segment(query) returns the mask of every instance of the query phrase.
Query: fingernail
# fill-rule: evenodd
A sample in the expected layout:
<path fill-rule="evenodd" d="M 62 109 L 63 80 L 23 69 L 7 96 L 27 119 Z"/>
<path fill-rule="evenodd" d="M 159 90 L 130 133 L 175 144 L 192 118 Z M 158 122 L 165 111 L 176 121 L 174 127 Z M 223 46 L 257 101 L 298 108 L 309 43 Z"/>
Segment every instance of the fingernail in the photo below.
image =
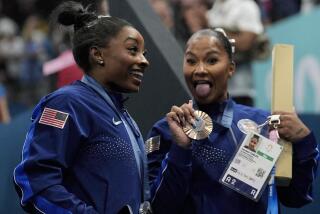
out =
<path fill-rule="evenodd" d="M 181 118 L 182 124 L 184 127 L 185 125 L 185 118 L 183 117 Z"/>

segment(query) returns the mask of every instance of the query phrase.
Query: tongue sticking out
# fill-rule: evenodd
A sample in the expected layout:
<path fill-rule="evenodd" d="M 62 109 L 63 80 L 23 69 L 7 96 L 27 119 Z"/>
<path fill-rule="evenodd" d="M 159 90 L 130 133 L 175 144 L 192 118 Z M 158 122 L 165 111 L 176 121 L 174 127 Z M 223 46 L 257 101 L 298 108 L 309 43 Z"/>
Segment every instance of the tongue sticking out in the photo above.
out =
<path fill-rule="evenodd" d="M 209 95 L 210 91 L 210 85 L 208 84 L 197 84 L 196 87 L 196 94 L 201 97 L 204 97 Z"/>

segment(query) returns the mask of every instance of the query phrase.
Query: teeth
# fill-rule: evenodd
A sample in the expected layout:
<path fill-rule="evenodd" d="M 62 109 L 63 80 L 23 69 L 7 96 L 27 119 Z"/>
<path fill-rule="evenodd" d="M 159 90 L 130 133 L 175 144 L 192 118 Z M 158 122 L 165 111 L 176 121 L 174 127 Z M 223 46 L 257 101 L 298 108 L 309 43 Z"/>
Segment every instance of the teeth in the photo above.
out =
<path fill-rule="evenodd" d="M 133 76 L 134 75 L 139 78 L 143 78 L 143 73 L 139 71 L 132 71 L 130 72 Z"/>
<path fill-rule="evenodd" d="M 210 81 L 202 80 L 196 80 L 198 81 L 194 81 L 193 85 L 194 83 L 194 87 L 195 87 L 199 84 L 209 84 L 211 86 L 212 85 Z"/>

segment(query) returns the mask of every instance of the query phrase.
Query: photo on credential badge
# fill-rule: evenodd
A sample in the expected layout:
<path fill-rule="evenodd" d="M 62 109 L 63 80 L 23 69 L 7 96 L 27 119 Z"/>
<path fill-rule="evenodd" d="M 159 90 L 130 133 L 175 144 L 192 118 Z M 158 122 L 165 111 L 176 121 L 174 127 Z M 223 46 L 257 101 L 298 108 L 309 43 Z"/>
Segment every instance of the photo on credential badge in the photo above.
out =
<path fill-rule="evenodd" d="M 248 143 L 247 141 L 244 147 L 245 148 L 253 152 L 256 152 L 259 145 L 260 139 L 260 137 L 258 135 L 254 134 L 253 135 L 250 139 L 249 137 Z"/>

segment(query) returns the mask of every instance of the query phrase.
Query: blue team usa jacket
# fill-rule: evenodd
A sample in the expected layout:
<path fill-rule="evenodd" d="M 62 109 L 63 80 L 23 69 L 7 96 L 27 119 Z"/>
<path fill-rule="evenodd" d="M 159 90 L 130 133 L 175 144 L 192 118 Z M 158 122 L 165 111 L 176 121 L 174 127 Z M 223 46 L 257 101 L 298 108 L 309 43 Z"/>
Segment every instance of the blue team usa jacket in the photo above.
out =
<path fill-rule="evenodd" d="M 56 213 L 96 213 L 105 214 L 116 213 L 127 205 L 133 213 L 138 213 L 140 204 L 145 198 L 144 190 L 146 178 L 144 145 L 139 131 L 135 123 L 123 107 L 121 94 L 107 92 L 96 82 L 86 75 L 85 81 L 78 81 L 71 85 L 63 88 L 43 98 L 34 110 L 32 117 L 32 124 L 28 132 L 24 143 L 21 163 L 15 168 L 14 179 L 21 198 L 21 203 L 24 209 L 30 212 Z"/>
<path fill-rule="evenodd" d="M 231 99 L 221 104 L 215 104 L 207 106 L 203 106 L 201 110 L 207 112 L 214 121 L 213 127 L 213 131 L 206 140 L 193 141 L 192 149 L 183 149 L 177 146 L 172 140 L 168 125 L 165 119 L 158 121 L 153 127 L 149 134 L 149 137 L 160 136 L 160 150 L 148 154 L 149 178 L 151 185 L 152 206 L 155 214 L 236 214 L 258 213 L 265 214 L 268 208 L 268 188 L 266 188 L 258 202 L 254 202 L 229 188 L 222 185 L 219 180 L 227 165 L 237 148 L 244 138 L 244 134 L 239 128 L 238 122 L 242 119 L 249 119 L 253 121 L 257 124 L 263 124 L 269 115 L 269 113 L 258 109 L 235 104 Z M 294 207 L 300 207 L 312 201 L 312 182 L 314 181 L 317 167 L 317 159 L 318 155 L 317 144 L 313 132 L 301 141 L 293 144 L 293 178 L 289 187 L 277 187 L 278 194 L 275 200 L 283 203 L 284 205 Z M 269 131 L 265 128 L 261 132 L 262 135 L 267 136 Z"/>

